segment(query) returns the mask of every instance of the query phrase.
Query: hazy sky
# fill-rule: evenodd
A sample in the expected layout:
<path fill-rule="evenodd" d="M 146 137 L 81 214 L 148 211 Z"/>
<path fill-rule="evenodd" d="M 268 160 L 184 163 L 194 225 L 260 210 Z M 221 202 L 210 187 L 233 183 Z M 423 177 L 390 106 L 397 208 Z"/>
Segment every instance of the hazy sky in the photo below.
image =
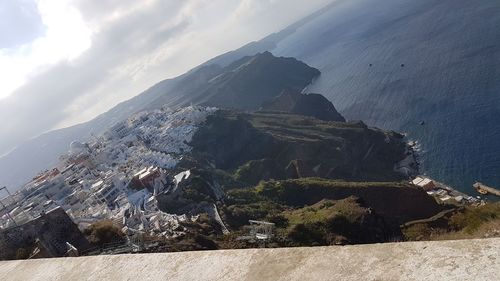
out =
<path fill-rule="evenodd" d="M 20 142 L 54 128 L 59 128 L 86 121 L 107 110 L 118 103 L 134 96 L 160 80 L 176 76 L 217 55 L 237 48 L 251 41 L 257 40 L 286 26 L 328 4 L 330 0 L 101 0 L 0 0 L 0 155 Z"/>

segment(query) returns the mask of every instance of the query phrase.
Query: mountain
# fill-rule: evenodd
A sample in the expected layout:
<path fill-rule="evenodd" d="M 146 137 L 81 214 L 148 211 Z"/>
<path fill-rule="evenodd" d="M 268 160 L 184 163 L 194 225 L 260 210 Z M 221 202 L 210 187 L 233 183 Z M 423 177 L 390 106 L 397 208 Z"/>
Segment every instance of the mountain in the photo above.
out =
<path fill-rule="evenodd" d="M 162 81 L 139 95 L 118 105 L 107 112 L 88 122 L 67 128 L 49 132 L 26 142 L 18 147 L 10 153 L 0 159 L 0 181 L 3 185 L 18 186 L 26 182 L 40 171 L 55 165 L 60 155 L 67 151 L 71 142 L 75 140 L 86 141 L 94 135 L 99 135 L 118 122 L 126 119 L 131 115 L 140 111 L 169 107 L 173 108 L 190 105 L 205 105 L 246 110 L 257 110 L 266 102 L 275 97 L 285 88 L 290 88 L 299 91 L 306 87 L 312 80 L 320 75 L 319 71 L 293 58 L 276 57 L 267 51 L 255 55 L 243 57 L 225 66 L 214 64 L 200 66 L 179 77 Z"/>
<path fill-rule="evenodd" d="M 315 92 L 324 94 L 345 118 L 362 120 L 369 125 L 408 133 L 409 138 L 419 142 L 421 149 L 421 170 L 429 175 L 464 191 L 475 194 L 472 185 L 476 180 L 500 187 L 500 145 L 497 140 L 500 136 L 500 128 L 497 124 L 500 119 L 500 81 L 497 77 L 500 73 L 500 29 L 500 2 L 493 0 L 468 1 L 464 0 L 424 0 L 420 1 L 402 0 L 339 0 L 281 31 L 252 44 L 252 49 L 262 48 L 280 56 L 292 56 L 320 70 L 322 74 L 304 92 Z M 243 54 L 246 47 L 232 53 Z M 215 62 L 224 60 L 216 57 Z"/>
<path fill-rule="evenodd" d="M 193 154 L 208 158 L 214 166 L 224 170 L 235 171 L 240 181 L 256 184 L 264 177 L 259 171 L 265 171 L 268 175 L 266 179 L 277 179 L 311 177 L 317 177 L 335 179 L 374 181 L 401 180 L 407 176 L 395 170 L 396 165 L 407 157 L 408 147 L 402 135 L 393 132 L 370 128 L 361 122 L 331 122 L 305 116 L 276 112 L 241 113 L 231 111 L 221 110 L 209 117 L 204 126 L 199 129 L 190 144 L 193 148 Z M 415 170 L 416 166 L 407 168 Z"/>
<path fill-rule="evenodd" d="M 338 113 L 333 104 L 321 94 L 303 94 L 297 91 L 286 89 L 281 92 L 281 94 L 268 102 L 264 103 L 261 110 L 268 111 L 288 112 L 289 113 L 314 117 L 321 120 L 328 121 L 346 122 L 344 117 Z"/>
<path fill-rule="evenodd" d="M 294 57 L 318 69 L 322 72 L 305 91 L 324 94 L 347 120 L 363 120 L 369 125 L 408 133 L 409 138 L 417 140 L 422 148 L 422 169 L 431 176 L 473 194 L 471 184 L 476 180 L 495 186 L 500 184 L 500 145 L 497 140 L 500 136 L 500 128 L 497 124 L 500 119 L 500 78 L 500 68 L 497 62 L 500 61 L 500 2 L 493 0 L 417 0 L 339 0 L 277 33 L 210 60 L 182 76 L 162 82 L 139 96 L 118 106 L 94 120 L 79 127 L 48 134 L 30 141 L 5 158 L 0 159 L 0 178 L 3 184 L 11 184 L 20 178 L 11 176 L 35 172 L 34 167 L 45 168 L 65 147 L 54 143 L 68 143 L 77 136 L 84 138 L 104 127 L 142 108 L 147 108 L 152 101 L 170 106 L 188 103 L 184 97 L 217 76 L 227 67 L 243 57 L 269 51 L 278 56 Z"/>
<path fill-rule="evenodd" d="M 201 83 L 193 83 L 193 77 L 189 76 L 184 79 L 189 83 L 180 89 L 183 94 L 178 94 L 179 98 L 172 102 L 172 97 L 168 94 L 151 101 L 151 108 L 166 105 L 184 106 L 191 104 L 246 110 L 258 110 L 262 104 L 278 95 L 284 88 L 289 87 L 297 91 L 304 89 L 312 80 L 320 75 L 319 71 L 293 58 L 275 57 L 269 52 L 264 52 L 256 55 L 248 56 L 239 59 L 225 67 L 221 67 L 217 65 L 207 65 L 194 72 L 194 74 L 205 73 L 207 69 L 216 70 L 209 73 Z"/>

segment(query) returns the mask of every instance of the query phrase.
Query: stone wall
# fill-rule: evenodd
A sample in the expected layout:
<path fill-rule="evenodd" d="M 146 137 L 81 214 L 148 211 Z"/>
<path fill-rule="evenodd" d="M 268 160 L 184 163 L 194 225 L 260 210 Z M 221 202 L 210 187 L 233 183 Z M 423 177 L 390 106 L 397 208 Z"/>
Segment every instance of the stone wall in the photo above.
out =
<path fill-rule="evenodd" d="M 36 243 L 39 248 L 40 246 L 43 251 L 42 257 L 61 257 L 65 255 L 66 251 L 66 242 L 70 243 L 81 250 L 88 248 L 90 245 L 78 228 L 62 208 L 57 208 L 49 212 L 36 218 L 31 221 L 20 226 L 1 231 L 0 234 L 0 260 L 11 259 L 15 258 L 17 250 L 21 248 L 31 251 Z"/>

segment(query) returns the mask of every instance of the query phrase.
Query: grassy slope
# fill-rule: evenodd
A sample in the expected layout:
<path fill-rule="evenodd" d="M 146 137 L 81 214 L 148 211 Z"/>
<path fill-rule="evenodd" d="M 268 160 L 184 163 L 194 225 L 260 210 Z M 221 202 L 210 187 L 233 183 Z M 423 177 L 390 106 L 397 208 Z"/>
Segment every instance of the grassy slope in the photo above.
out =
<path fill-rule="evenodd" d="M 403 232 L 407 240 L 417 241 L 420 240 L 438 240 L 465 239 L 495 237 L 500 237 L 500 201 L 493 203 L 489 203 L 485 205 L 476 207 L 469 206 L 446 215 L 442 218 L 437 218 L 424 222 L 419 222 L 403 228 Z"/>
<path fill-rule="evenodd" d="M 352 182 L 338 181 L 319 178 L 302 178 L 302 179 L 262 182 L 255 187 L 234 189 L 228 190 L 225 202 L 221 209 L 225 220 L 233 230 L 242 233 L 244 229 L 250 219 L 271 221 L 277 224 L 277 232 L 285 241 L 283 245 L 327 245 L 339 243 L 366 243 L 391 241 L 400 237 L 399 224 L 411 220 L 430 217 L 441 211 L 443 207 L 438 204 L 424 192 L 407 184 L 398 182 Z"/>

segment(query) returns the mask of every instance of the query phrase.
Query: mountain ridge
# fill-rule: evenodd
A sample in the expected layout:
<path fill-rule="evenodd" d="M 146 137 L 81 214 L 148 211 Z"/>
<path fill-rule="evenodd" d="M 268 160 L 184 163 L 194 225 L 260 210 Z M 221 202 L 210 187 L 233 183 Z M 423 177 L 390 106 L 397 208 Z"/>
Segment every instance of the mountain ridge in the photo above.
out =
<path fill-rule="evenodd" d="M 142 110 L 150 110 L 165 107 L 173 108 L 196 104 L 226 107 L 247 110 L 258 110 L 263 102 L 278 95 L 283 88 L 290 87 L 301 90 L 320 74 L 319 71 L 293 58 L 275 57 L 270 52 L 265 52 L 241 58 L 224 67 L 216 64 L 202 65 L 176 78 L 163 80 L 130 100 L 121 103 L 90 121 L 70 127 L 49 132 L 28 141 L 0 159 L 0 178 L 3 184 L 15 187 L 27 182 L 35 174 L 56 164 L 58 157 L 66 151 L 73 140 L 85 141 L 95 135 L 99 135 L 115 124 Z M 271 74 L 278 71 L 274 78 Z"/>
<path fill-rule="evenodd" d="M 284 89 L 280 95 L 269 101 L 265 102 L 261 108 L 264 111 L 278 111 L 292 113 L 300 115 L 311 116 L 324 121 L 330 121 L 345 122 L 346 120 L 336 109 L 334 105 L 327 99 L 323 95 L 314 93 L 304 94 L 301 93 L 292 89 Z"/>
<path fill-rule="evenodd" d="M 418 2 L 407 0 L 389 0 L 373 5 L 373 0 L 335 1 L 336 2 L 278 32 L 207 61 L 181 77 L 185 77 L 208 65 L 216 65 L 223 68 L 242 57 L 268 51 L 278 56 L 294 57 L 320 70 L 322 74 L 304 92 L 320 92 L 335 104 L 336 109 L 348 119 L 361 119 L 371 126 L 406 132 L 410 139 L 418 141 L 422 149 L 422 170 L 431 176 L 467 192 L 475 194 L 471 186 L 474 181 L 480 181 L 492 185 L 500 185 L 500 175 L 497 171 L 500 163 L 500 148 L 495 141 L 500 135 L 495 119 L 500 118 L 498 108 L 500 101 L 497 94 L 500 87 L 497 77 L 500 69 L 495 63 L 500 57 L 500 35 L 496 27 L 500 25 L 500 5 L 498 1 L 484 0 L 474 2 L 463 0 L 453 1 L 423 0 Z M 9 169 L 8 161 L 0 165 L 1 170 Z M 169 84 L 179 81 L 172 78 Z M 486 137 L 477 138 L 478 134 Z"/>

